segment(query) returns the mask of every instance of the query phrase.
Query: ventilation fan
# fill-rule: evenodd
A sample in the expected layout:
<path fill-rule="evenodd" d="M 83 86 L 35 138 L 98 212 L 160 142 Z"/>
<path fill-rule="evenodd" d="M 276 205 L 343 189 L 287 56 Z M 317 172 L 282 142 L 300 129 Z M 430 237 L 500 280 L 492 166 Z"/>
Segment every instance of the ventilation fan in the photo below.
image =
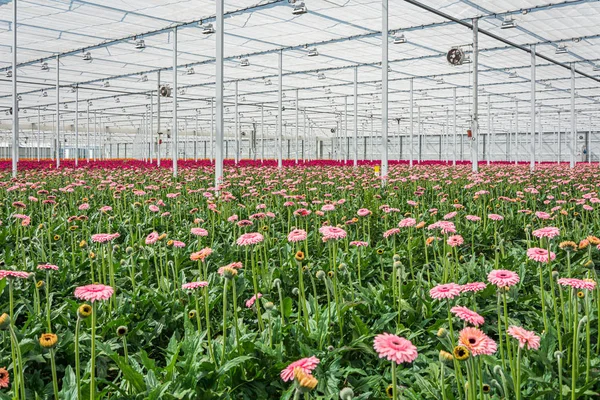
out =
<path fill-rule="evenodd" d="M 447 56 L 447 60 L 450 64 L 455 66 L 462 65 L 465 61 L 465 54 L 463 50 L 461 48 L 457 47 L 453 47 L 448 51 Z"/>
<path fill-rule="evenodd" d="M 164 85 L 159 88 L 159 93 L 161 97 L 171 97 L 171 90 L 170 86 L 166 85 Z"/>

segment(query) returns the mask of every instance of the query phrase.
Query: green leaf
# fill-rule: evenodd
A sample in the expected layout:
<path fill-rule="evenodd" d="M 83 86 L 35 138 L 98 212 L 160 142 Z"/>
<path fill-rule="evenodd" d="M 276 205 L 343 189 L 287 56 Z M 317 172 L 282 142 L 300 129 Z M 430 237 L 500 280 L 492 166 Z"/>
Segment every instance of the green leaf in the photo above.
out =
<path fill-rule="evenodd" d="M 244 363 L 249 360 L 253 359 L 255 357 L 245 356 L 239 356 L 237 357 L 232 359 L 228 361 L 222 366 L 221 366 L 217 372 L 218 375 L 222 374 Z"/>

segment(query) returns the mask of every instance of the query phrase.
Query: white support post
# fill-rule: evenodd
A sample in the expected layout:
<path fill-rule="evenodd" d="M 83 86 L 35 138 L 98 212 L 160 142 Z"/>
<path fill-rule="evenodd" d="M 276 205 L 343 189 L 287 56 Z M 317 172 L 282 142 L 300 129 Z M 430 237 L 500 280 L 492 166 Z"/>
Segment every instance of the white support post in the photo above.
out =
<path fill-rule="evenodd" d="M 178 174 L 178 159 L 179 155 L 178 148 L 178 131 L 179 133 L 178 125 L 178 121 L 177 114 L 178 108 L 177 99 L 178 95 L 177 72 L 177 27 L 173 27 L 173 47 L 172 51 L 173 63 L 172 69 L 173 79 L 173 87 L 172 91 L 173 103 L 173 120 L 172 124 L 173 140 L 172 149 L 173 147 L 172 155 L 172 159 L 173 177 L 177 178 Z"/>
<path fill-rule="evenodd" d="M 485 154 L 486 163 L 489 167 L 490 163 L 491 151 L 491 110 L 490 95 L 488 95 L 487 98 L 487 140 L 485 141 L 486 145 Z"/>
<path fill-rule="evenodd" d="M 282 110 L 282 56 L 283 52 L 281 49 L 278 53 L 278 101 L 277 124 L 278 148 L 278 168 L 282 168 L 283 152 L 283 133 Z"/>
<path fill-rule="evenodd" d="M 388 30 L 388 0 L 382 0 L 382 64 L 381 68 L 382 74 L 382 109 L 381 124 L 382 132 L 381 141 L 381 169 L 382 185 L 385 185 L 388 172 L 388 47 L 389 43 Z"/>
<path fill-rule="evenodd" d="M 413 150 L 414 145 L 413 141 L 414 131 L 414 122 L 413 118 L 414 110 L 414 94 L 413 92 L 414 78 L 410 78 L 410 90 L 409 99 L 410 105 L 409 109 L 410 111 L 409 115 L 410 133 L 410 155 L 409 166 L 411 167 L 413 166 L 414 152 L 414 148 Z"/>
<path fill-rule="evenodd" d="M 40 108 L 38 105 L 38 110 L 37 127 L 38 131 L 37 144 L 37 160 L 39 163 L 40 159 L 40 157 L 41 147 L 40 149 L 41 143 L 41 121 Z"/>
<path fill-rule="evenodd" d="M 571 63 L 571 111 L 570 109 L 571 117 L 571 147 L 570 168 L 572 169 L 576 166 L 575 154 L 576 142 L 577 130 L 577 126 L 575 108 L 575 65 Z"/>
<path fill-rule="evenodd" d="M 530 80 L 531 84 L 531 100 L 530 104 L 531 108 L 530 114 L 531 122 L 530 126 L 531 130 L 530 153 L 530 170 L 532 173 L 535 169 L 535 156 L 536 148 L 535 144 L 536 124 L 535 110 L 536 94 L 536 58 L 535 45 L 531 45 L 531 76 Z"/>
<path fill-rule="evenodd" d="M 59 94 L 60 71 L 60 65 L 59 54 L 56 57 L 56 83 L 55 81 L 56 89 L 56 111 L 55 109 L 56 115 L 56 144 L 55 148 L 56 154 L 56 168 L 60 168 L 60 150 L 61 146 L 60 141 L 60 101 L 59 97 L 60 93 Z"/>
<path fill-rule="evenodd" d="M 471 152 L 472 172 L 477 173 L 478 171 L 478 133 L 479 129 L 478 124 L 478 57 L 479 50 L 478 39 L 478 19 L 474 17 L 472 27 L 473 25 L 473 88 L 472 125 Z"/>
<path fill-rule="evenodd" d="M 216 150 L 215 173 L 215 187 L 219 187 L 223 180 L 223 130 L 224 126 L 223 113 L 223 72 L 224 28 L 224 20 L 223 16 L 224 8 L 224 0 L 216 0 L 216 23 L 217 27 L 216 44 L 216 81 L 215 79 L 216 87 Z"/>
<path fill-rule="evenodd" d="M 353 164 L 356 168 L 358 160 L 358 88 L 357 82 L 358 74 L 358 68 L 356 65 L 354 68 L 354 95 L 353 93 L 354 101 L 354 149 Z"/>
<path fill-rule="evenodd" d="M 157 166 L 160 167 L 161 165 L 161 140 L 162 136 L 161 125 L 161 97 L 160 93 L 161 79 L 161 72 L 159 69 L 157 76 L 157 80 L 158 84 L 157 89 L 157 137 L 158 135 L 157 142 Z"/>
<path fill-rule="evenodd" d="M 235 112 L 234 121 L 235 127 L 234 131 L 235 137 L 235 154 L 234 159 L 236 166 L 240 160 L 240 139 L 239 118 L 238 103 L 239 101 L 238 82 L 236 79 L 235 84 L 235 91 L 234 114 Z"/>
<path fill-rule="evenodd" d="M 587 153 L 588 159 L 588 164 L 591 164 L 592 154 L 592 149 L 591 145 L 592 141 L 591 139 L 592 133 L 592 118 L 590 114 L 589 118 L 589 122 L 588 139 Z"/>
<path fill-rule="evenodd" d="M 296 113 L 295 118 L 296 116 L 295 127 L 296 134 L 295 143 L 295 163 L 298 164 L 299 154 L 298 146 L 299 144 L 299 96 L 298 89 L 296 89 Z"/>
<path fill-rule="evenodd" d="M 557 138 L 558 144 L 557 149 L 558 147 L 557 160 L 557 164 L 559 164 L 560 166 L 561 160 L 562 148 L 561 129 L 561 114 L 559 110 L 558 115 Z"/>
<path fill-rule="evenodd" d="M 86 143 L 86 158 L 88 164 L 90 161 L 90 108 L 89 110 L 90 106 L 89 100 L 85 103 L 87 103 L 87 122 Z"/>
<path fill-rule="evenodd" d="M 457 106 L 456 87 L 454 87 L 453 90 L 453 166 L 457 165 L 456 164 L 457 142 Z"/>
<path fill-rule="evenodd" d="M 261 105 L 261 152 L 261 163 L 263 163 L 264 159 L 264 143 L 265 139 L 264 130 L 264 105 Z"/>
<path fill-rule="evenodd" d="M 76 98 L 75 103 L 75 167 L 78 167 L 79 163 L 79 103 L 78 86 L 76 86 L 75 91 Z"/>
<path fill-rule="evenodd" d="M 518 105 L 519 105 L 518 101 L 515 101 L 515 157 L 514 161 L 515 165 L 517 165 L 519 160 L 519 113 Z"/>
<path fill-rule="evenodd" d="M 12 15 L 12 93 L 12 169 L 12 176 L 14 179 L 17 175 L 19 152 L 19 118 L 18 120 L 19 109 L 17 87 L 17 54 L 18 50 L 17 43 L 17 0 L 13 0 Z"/>

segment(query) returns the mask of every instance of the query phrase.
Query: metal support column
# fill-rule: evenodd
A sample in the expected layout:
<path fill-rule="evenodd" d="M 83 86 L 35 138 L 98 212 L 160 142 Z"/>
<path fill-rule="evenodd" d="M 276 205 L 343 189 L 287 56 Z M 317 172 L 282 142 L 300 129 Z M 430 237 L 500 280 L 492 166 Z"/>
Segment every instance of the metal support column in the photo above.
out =
<path fill-rule="evenodd" d="M 410 111 L 409 115 L 410 133 L 410 155 L 409 166 L 411 167 L 413 166 L 414 152 L 414 148 L 413 150 L 414 145 L 413 141 L 414 131 L 414 122 L 413 118 L 414 110 L 414 94 L 413 92 L 414 78 L 410 78 L 410 90 L 409 99 L 410 105 L 409 109 Z"/>
<path fill-rule="evenodd" d="M 79 107 L 79 103 L 78 86 L 76 86 L 75 91 L 76 98 L 75 103 L 75 167 L 78 167 L 79 161 Z"/>
<path fill-rule="evenodd" d="M 282 168 L 283 150 L 283 134 L 282 111 L 282 56 L 283 52 L 281 49 L 278 53 L 278 103 L 277 124 L 278 148 L 278 168 Z"/>
<path fill-rule="evenodd" d="M 17 173 L 19 153 L 19 142 L 18 138 L 19 134 L 19 121 L 18 116 L 19 112 L 17 88 L 17 0 L 13 0 L 12 14 L 12 92 L 12 178 L 16 177 Z"/>
<path fill-rule="evenodd" d="M 161 79 L 161 71 L 159 70 L 157 74 L 157 80 L 158 84 L 157 89 L 157 166 L 160 167 L 161 163 L 161 140 L 162 136 L 161 125 L 161 97 L 160 93 Z"/>
<path fill-rule="evenodd" d="M 457 106 L 456 87 L 454 87 L 453 90 L 453 166 L 457 165 L 456 164 L 457 142 Z"/>
<path fill-rule="evenodd" d="M 530 171 L 534 172 L 535 168 L 535 154 L 536 148 L 535 144 L 536 124 L 535 110 L 536 94 L 536 60 L 535 45 L 531 45 L 531 90 L 531 103 L 530 101 L 531 108 L 530 115 L 531 121 L 530 128 L 531 126 L 530 158 Z"/>
<path fill-rule="evenodd" d="M 239 96 L 238 87 L 238 82 L 236 79 L 235 84 L 235 91 L 234 114 L 235 112 L 234 121 L 235 127 L 234 131 L 235 137 L 235 152 L 234 161 L 237 166 L 240 160 L 240 134 L 239 123 L 238 100 Z"/>
<path fill-rule="evenodd" d="M 299 96 L 298 89 L 296 89 L 296 117 L 295 128 L 296 132 L 295 149 L 295 163 L 298 164 L 299 153 L 298 149 L 299 145 Z"/>
<path fill-rule="evenodd" d="M 173 147 L 172 158 L 173 162 L 172 166 L 173 170 L 173 177 L 177 177 L 178 173 L 178 155 L 179 157 L 178 148 L 178 124 L 177 113 L 178 109 L 177 98 L 178 94 L 177 75 L 177 26 L 173 30 L 173 50 L 172 48 L 173 64 L 172 70 L 173 78 L 173 87 L 172 91 L 173 101 L 173 120 L 172 124 L 173 140 L 172 149 Z"/>
<path fill-rule="evenodd" d="M 357 167 L 358 155 L 358 97 L 357 80 L 358 74 L 357 72 L 358 68 L 356 65 L 354 68 L 354 95 L 353 93 L 354 101 L 354 148 L 353 165 Z"/>
<path fill-rule="evenodd" d="M 472 172 L 478 173 L 478 98 L 478 55 L 479 51 L 478 38 L 478 19 L 474 17 L 472 26 L 473 36 L 473 95 L 472 118 L 472 125 L 471 152 Z"/>
<path fill-rule="evenodd" d="M 224 17 L 223 19 L 224 0 L 216 0 L 216 23 L 217 27 L 216 44 L 216 58 L 215 62 L 216 66 L 216 147 L 215 176 L 215 187 L 217 187 L 222 183 L 223 177 L 223 130 L 224 126 L 223 115 L 223 61 L 224 39 Z"/>
<path fill-rule="evenodd" d="M 55 104 L 56 110 L 56 144 L 55 148 L 56 154 L 56 168 L 60 168 L 60 147 L 61 149 L 60 140 L 60 102 L 59 95 L 60 69 L 60 65 L 59 54 L 56 57 L 56 106 Z"/>
<path fill-rule="evenodd" d="M 382 127 L 381 146 L 381 170 L 382 184 L 385 185 L 385 179 L 388 174 L 388 47 L 389 43 L 388 30 L 388 0 L 382 0 L 382 65 L 381 69 L 382 73 L 382 111 L 381 121 Z"/>

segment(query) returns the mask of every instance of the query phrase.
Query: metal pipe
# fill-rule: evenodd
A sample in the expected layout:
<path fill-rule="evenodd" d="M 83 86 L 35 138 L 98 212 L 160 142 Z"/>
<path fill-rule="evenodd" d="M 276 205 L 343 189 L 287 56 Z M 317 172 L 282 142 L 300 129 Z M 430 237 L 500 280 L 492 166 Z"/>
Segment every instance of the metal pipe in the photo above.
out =
<path fill-rule="evenodd" d="M 173 170 L 173 177 L 177 178 L 178 172 L 178 158 L 179 154 L 178 149 L 178 122 L 177 113 L 178 109 L 177 98 L 178 94 L 177 79 L 177 27 L 173 27 L 173 50 L 172 48 L 173 65 L 172 71 L 173 77 L 173 87 L 172 91 L 173 101 L 173 121 L 172 125 L 173 137 L 173 141 L 172 145 L 173 151 L 172 158 L 173 162 L 172 166 Z"/>
<path fill-rule="evenodd" d="M 453 90 L 453 166 L 457 165 L 456 164 L 457 142 L 457 106 L 456 87 L 454 87 Z"/>
<path fill-rule="evenodd" d="M 223 180 L 223 137 L 224 133 L 223 106 L 223 61 L 224 39 L 224 20 L 223 16 L 224 0 L 216 0 L 216 23 L 217 27 L 216 42 L 216 77 L 215 81 L 216 87 L 216 150 L 215 173 L 215 186 L 217 189 Z"/>
<path fill-rule="evenodd" d="M 157 166 L 160 167 L 161 163 L 161 140 L 162 136 L 161 125 L 161 96 L 160 92 L 161 82 L 161 74 L 158 70 L 157 80 L 158 84 L 157 91 L 157 134 L 158 138 L 157 143 Z"/>
<path fill-rule="evenodd" d="M 413 88 L 414 82 L 414 78 L 410 78 L 410 91 L 409 95 L 410 109 L 409 107 L 410 113 L 409 117 L 410 121 L 410 155 L 409 166 L 411 167 L 413 166 L 414 152 L 414 148 L 413 150 L 414 144 L 413 142 L 414 126 L 413 116 L 414 112 L 414 86 Z"/>
<path fill-rule="evenodd" d="M 18 120 L 19 109 L 17 89 L 17 54 L 18 50 L 17 43 L 17 0 L 13 0 L 12 15 L 12 96 L 12 176 L 14 179 L 17 175 L 19 152 L 19 118 Z"/>
<path fill-rule="evenodd" d="M 299 96 L 298 89 L 296 89 L 296 118 L 295 127 L 296 133 L 295 154 L 295 163 L 298 164 L 299 153 L 298 149 L 299 141 Z"/>
<path fill-rule="evenodd" d="M 59 96 L 60 92 L 59 88 L 60 76 L 60 64 L 59 57 L 57 54 L 56 59 L 56 83 L 55 81 L 56 89 L 56 139 L 55 137 L 56 143 L 55 149 L 56 153 L 56 168 L 60 168 L 60 146 L 61 148 L 60 141 L 60 101 Z"/>
<path fill-rule="evenodd" d="M 278 149 L 278 168 L 282 168 L 283 150 L 283 134 L 282 111 L 282 56 L 283 52 L 279 50 L 278 59 L 278 103 L 277 126 L 277 133 L 279 142 Z"/>
<path fill-rule="evenodd" d="M 356 168 L 358 159 L 358 86 L 357 82 L 358 76 L 358 67 L 354 67 L 354 95 L 353 93 L 354 101 L 354 151 L 353 164 Z"/>
<path fill-rule="evenodd" d="M 75 90 L 76 99 L 75 102 L 75 167 L 78 167 L 79 161 L 79 102 L 78 87 L 76 87 Z"/>
<path fill-rule="evenodd" d="M 535 45 L 532 45 L 531 52 L 531 94 L 531 112 L 531 125 L 530 158 L 530 170 L 532 173 L 535 169 L 535 148 L 536 120 L 535 113 L 536 91 L 536 60 Z"/>
<path fill-rule="evenodd" d="M 382 0 L 382 53 L 382 65 L 381 69 L 382 73 L 382 109 L 381 122 L 382 126 L 381 145 L 381 169 L 382 185 L 385 185 L 388 172 L 388 47 L 389 43 L 388 32 L 388 0 Z"/>
<path fill-rule="evenodd" d="M 479 51 L 478 38 L 478 19 L 474 17 L 472 26 L 473 36 L 473 95 L 472 118 L 472 127 L 471 152 L 472 172 L 478 173 L 478 129 L 479 131 L 478 122 L 478 55 Z"/>
<path fill-rule="evenodd" d="M 234 118 L 235 130 L 234 128 L 235 140 L 235 155 L 234 160 L 236 165 L 240 162 L 240 141 L 239 118 L 238 105 L 239 101 L 238 82 L 236 79 L 235 84 L 235 92 L 234 111 L 235 115 Z"/>

